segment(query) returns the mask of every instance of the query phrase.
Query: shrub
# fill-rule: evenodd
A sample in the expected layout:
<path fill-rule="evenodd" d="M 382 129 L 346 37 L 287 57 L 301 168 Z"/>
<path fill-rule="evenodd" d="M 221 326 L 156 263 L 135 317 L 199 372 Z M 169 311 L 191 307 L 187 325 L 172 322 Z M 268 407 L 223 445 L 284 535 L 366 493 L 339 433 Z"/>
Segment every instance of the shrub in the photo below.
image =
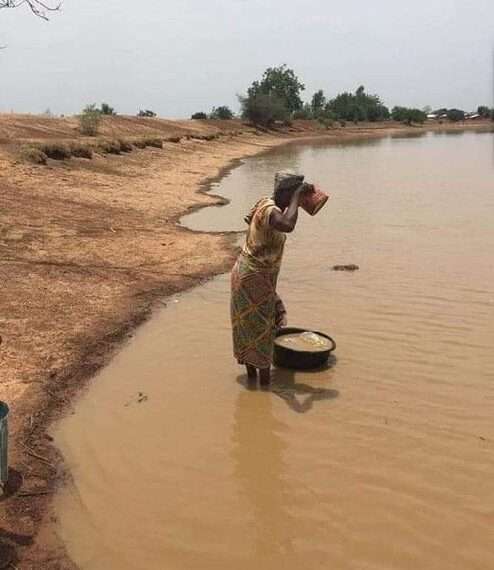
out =
<path fill-rule="evenodd" d="M 83 135 L 90 136 L 96 136 L 98 132 L 99 127 L 101 120 L 101 114 L 94 104 L 87 106 L 82 112 L 79 116 L 80 131 Z"/>
<path fill-rule="evenodd" d="M 118 139 L 119 145 L 120 143 L 120 148 L 121 152 L 131 152 L 133 149 L 133 147 L 131 143 L 126 139 Z"/>
<path fill-rule="evenodd" d="M 137 139 L 133 139 L 132 142 L 133 146 L 137 148 L 142 149 L 146 148 L 146 143 L 144 138 L 135 138 Z"/>
<path fill-rule="evenodd" d="M 332 118 L 324 117 L 325 116 L 318 118 L 319 123 L 320 123 L 327 129 L 332 128 L 334 125 L 334 121 Z"/>
<path fill-rule="evenodd" d="M 120 154 L 121 150 L 121 146 L 119 141 L 114 139 L 104 140 L 98 141 L 97 146 L 97 152 L 104 154 Z"/>
<path fill-rule="evenodd" d="M 219 138 L 219 134 L 213 134 L 193 134 L 188 137 L 192 139 L 199 140 L 210 141 Z"/>
<path fill-rule="evenodd" d="M 270 94 L 259 93 L 255 95 L 248 95 L 247 97 L 239 96 L 242 109 L 242 117 L 250 121 L 255 125 L 259 125 L 267 127 L 271 126 L 277 121 L 285 122 L 289 120 L 290 114 L 282 99 L 274 95 Z"/>
<path fill-rule="evenodd" d="M 45 165 L 47 162 L 47 155 L 39 148 L 31 146 L 25 146 L 21 147 L 20 154 L 21 159 L 31 163 L 36 164 Z"/>
<path fill-rule="evenodd" d="M 70 152 L 73 157 L 75 157 L 91 159 L 93 155 L 93 151 L 90 146 L 82 143 L 72 143 L 70 146 Z"/>
<path fill-rule="evenodd" d="M 200 120 L 204 120 L 208 118 L 205 112 L 197 112 L 193 114 L 192 113 L 191 119 Z"/>
<path fill-rule="evenodd" d="M 62 143 L 45 143 L 39 147 L 42 152 L 49 158 L 56 160 L 63 160 L 71 158 L 71 150 L 66 144 Z"/>
<path fill-rule="evenodd" d="M 147 110 L 139 110 L 139 111 L 137 115 L 139 117 L 152 118 L 157 116 L 157 114 L 151 110 L 145 109 Z"/>
<path fill-rule="evenodd" d="M 168 137 L 164 140 L 167 142 L 175 143 L 179 143 L 181 141 L 181 137 L 179 136 L 170 136 L 172 137 Z"/>
<path fill-rule="evenodd" d="M 341 120 L 339 121 L 340 127 L 344 128 L 345 126 L 346 128 L 346 122 L 345 120 Z"/>
<path fill-rule="evenodd" d="M 162 148 L 163 146 L 163 142 L 161 138 L 157 137 L 148 136 L 143 138 L 144 143 L 146 147 Z"/>
<path fill-rule="evenodd" d="M 233 119 L 234 115 L 233 113 L 228 106 L 222 106 L 215 108 L 214 106 L 210 115 L 210 119 L 230 120 Z"/>

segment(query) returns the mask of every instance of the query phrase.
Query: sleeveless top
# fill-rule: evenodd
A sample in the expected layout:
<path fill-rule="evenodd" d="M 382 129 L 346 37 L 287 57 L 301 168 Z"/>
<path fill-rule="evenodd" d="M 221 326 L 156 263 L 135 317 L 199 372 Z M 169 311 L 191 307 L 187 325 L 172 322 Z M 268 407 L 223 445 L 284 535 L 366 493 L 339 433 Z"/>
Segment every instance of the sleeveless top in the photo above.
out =
<path fill-rule="evenodd" d="M 274 210 L 281 211 L 276 205 L 272 198 L 263 198 L 256 203 L 252 211 L 250 217 L 250 222 L 245 242 L 242 250 L 242 254 L 252 270 L 260 270 L 279 271 L 282 259 L 286 235 L 272 227 L 269 222 L 271 212 Z"/>

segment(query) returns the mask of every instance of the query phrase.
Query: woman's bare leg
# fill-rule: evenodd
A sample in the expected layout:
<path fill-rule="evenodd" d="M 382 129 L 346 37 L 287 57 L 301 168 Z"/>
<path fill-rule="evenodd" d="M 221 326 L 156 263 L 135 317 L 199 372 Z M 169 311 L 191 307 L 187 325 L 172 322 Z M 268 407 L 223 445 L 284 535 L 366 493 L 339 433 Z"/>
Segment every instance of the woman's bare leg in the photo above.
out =
<path fill-rule="evenodd" d="M 260 382 L 261 386 L 269 386 L 269 385 L 271 381 L 271 373 L 270 368 L 261 368 L 263 369 L 259 369 L 260 377 Z"/>
<path fill-rule="evenodd" d="M 247 374 L 247 375 L 250 380 L 258 378 L 257 377 L 257 369 L 253 366 L 249 364 L 246 364 Z"/>

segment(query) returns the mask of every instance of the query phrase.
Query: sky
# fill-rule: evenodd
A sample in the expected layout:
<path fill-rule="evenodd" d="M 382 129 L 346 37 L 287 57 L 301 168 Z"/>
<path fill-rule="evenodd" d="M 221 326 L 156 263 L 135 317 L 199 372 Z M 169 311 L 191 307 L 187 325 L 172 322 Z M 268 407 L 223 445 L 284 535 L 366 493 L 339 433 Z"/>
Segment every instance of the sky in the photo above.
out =
<path fill-rule="evenodd" d="M 46 22 L 32 16 L 26 7 L 0 10 L 0 44 L 7 47 L 0 51 L 0 112 L 16 112 L 74 114 L 90 103 L 108 102 L 121 114 L 136 114 L 139 109 L 150 109 L 165 117 L 184 118 L 197 111 L 210 111 L 213 106 L 227 105 L 238 111 L 237 94 L 241 93 L 269 67 L 287 63 L 307 86 L 302 98 L 309 100 L 315 90 L 322 89 L 329 98 L 363 84 L 367 92 L 379 94 L 386 105 L 452 107 L 473 110 L 480 104 L 493 105 L 494 0 L 345 0 L 139 0 L 64 0 L 63 9 Z"/>

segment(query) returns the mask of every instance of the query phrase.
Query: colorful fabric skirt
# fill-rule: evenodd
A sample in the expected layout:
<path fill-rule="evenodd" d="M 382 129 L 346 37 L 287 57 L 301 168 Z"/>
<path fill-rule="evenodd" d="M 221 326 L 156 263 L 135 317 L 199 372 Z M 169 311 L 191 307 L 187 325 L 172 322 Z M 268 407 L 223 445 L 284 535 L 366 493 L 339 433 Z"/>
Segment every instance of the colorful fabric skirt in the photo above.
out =
<path fill-rule="evenodd" d="M 269 368 L 272 362 L 273 346 L 275 335 L 276 311 L 278 298 L 276 294 L 276 285 L 279 269 L 268 269 L 253 267 L 241 253 L 231 273 L 231 313 L 234 355 L 240 364 L 249 364 L 258 368 Z"/>

